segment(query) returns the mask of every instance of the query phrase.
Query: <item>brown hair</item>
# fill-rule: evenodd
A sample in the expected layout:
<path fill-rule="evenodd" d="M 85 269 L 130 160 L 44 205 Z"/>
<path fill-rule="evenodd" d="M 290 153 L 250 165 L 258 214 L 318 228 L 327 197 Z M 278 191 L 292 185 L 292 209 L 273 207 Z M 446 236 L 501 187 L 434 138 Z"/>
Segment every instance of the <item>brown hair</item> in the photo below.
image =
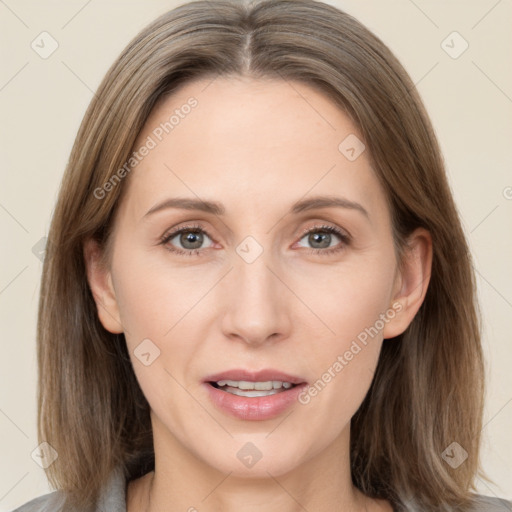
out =
<path fill-rule="evenodd" d="M 311 0 L 266 0 L 257 2 L 199 1 L 185 4 L 159 17 L 131 41 L 105 76 L 83 119 L 67 166 L 51 224 L 43 270 L 38 319 L 38 436 L 56 449 L 60 457 L 45 470 L 52 486 L 64 490 L 71 506 L 93 503 L 114 467 L 121 464 L 129 481 L 155 468 L 149 407 L 133 372 L 123 335 L 108 333 L 101 324 L 87 280 L 83 251 L 84 240 L 94 238 L 105 248 L 127 176 L 99 201 L 95 193 L 127 162 L 137 136 L 157 101 L 191 80 L 210 75 L 241 75 L 299 81 L 319 89 L 353 119 L 363 137 L 375 172 L 384 189 L 392 217 L 393 235 L 399 263 L 413 229 L 421 226 L 431 233 L 433 244 L 432 272 L 426 298 L 405 333 L 384 343 L 372 386 L 351 423 L 351 462 L 353 483 L 369 496 L 390 500 L 397 507 L 405 507 L 409 499 L 425 510 L 442 511 L 448 506 L 469 504 L 479 466 L 479 448 L 482 423 L 484 373 L 474 276 L 468 247 L 446 177 L 438 142 L 413 82 L 388 48 L 356 19 L 332 6 Z M 440 455 L 454 441 L 468 453 L 467 461 L 454 470 Z"/>

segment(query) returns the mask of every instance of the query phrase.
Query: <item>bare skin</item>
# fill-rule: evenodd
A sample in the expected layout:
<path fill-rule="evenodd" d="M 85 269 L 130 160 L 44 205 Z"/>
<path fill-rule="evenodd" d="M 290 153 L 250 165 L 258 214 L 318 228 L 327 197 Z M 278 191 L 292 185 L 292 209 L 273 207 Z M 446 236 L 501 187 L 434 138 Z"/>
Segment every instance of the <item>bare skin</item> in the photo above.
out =
<path fill-rule="evenodd" d="M 412 234 L 405 270 L 399 274 L 393 246 L 390 211 L 365 151 L 352 162 L 337 147 L 350 134 L 360 135 L 347 116 L 322 94 L 304 84 L 224 77 L 190 83 L 157 105 L 134 146 L 139 148 L 158 126 L 193 95 L 199 103 L 131 172 L 126 193 L 115 220 L 113 255 L 109 270 L 98 266 L 99 250 L 92 241 L 85 245 L 88 276 L 103 327 L 112 332 L 124 332 L 137 379 L 151 407 L 156 470 L 127 485 L 127 512 L 187 511 L 222 512 L 391 511 L 389 502 L 366 497 L 351 484 L 349 456 L 350 424 L 371 383 L 382 344 L 403 332 L 413 319 L 425 297 L 430 275 L 432 245 L 429 233 L 421 228 Z M 260 421 L 243 420 L 224 413 L 211 402 L 202 381 L 207 375 L 234 368 L 254 370 L 273 368 L 301 377 L 311 385 L 331 368 L 331 380 L 308 404 L 297 403 L 276 418 Z M 225 214 L 170 208 L 144 216 L 157 203 L 175 196 L 222 202 Z M 368 215 L 354 208 L 324 207 L 290 214 L 292 203 L 319 195 L 339 196 L 360 204 Z M 333 362 L 348 351 L 358 335 L 384 315 L 388 316 L 377 334 L 333 376 Z M 143 339 L 151 339 L 161 354 L 147 367 L 133 353 Z M 176 228 L 193 225 L 204 230 L 195 246 L 179 233 L 162 245 L 161 238 Z M 263 250 L 250 264 L 235 250 L 250 235 Z M 246 468 L 236 454 L 249 441 L 263 454 L 255 465 Z M 321 227 L 332 226 L 351 236 L 348 242 Z M 182 255 L 168 250 L 173 248 L 193 254 Z M 392 317 L 388 313 L 393 304 L 399 304 Z M 324 245 L 317 240 L 324 233 Z"/>

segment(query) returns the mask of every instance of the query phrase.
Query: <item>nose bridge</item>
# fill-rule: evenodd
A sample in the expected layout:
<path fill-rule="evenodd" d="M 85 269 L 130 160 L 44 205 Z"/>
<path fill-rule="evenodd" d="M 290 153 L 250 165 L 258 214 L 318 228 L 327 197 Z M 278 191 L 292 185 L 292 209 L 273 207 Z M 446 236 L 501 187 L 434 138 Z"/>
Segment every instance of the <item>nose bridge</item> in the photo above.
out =
<path fill-rule="evenodd" d="M 263 302 L 268 304 L 273 301 L 276 290 L 275 275 L 268 269 L 273 265 L 268 255 L 271 251 L 266 251 L 257 257 L 254 261 L 250 262 L 246 261 L 243 257 L 239 257 L 235 264 L 235 279 L 238 281 L 240 298 L 244 300 L 248 299 L 253 302 Z"/>
<path fill-rule="evenodd" d="M 242 243 L 237 249 L 234 261 L 234 268 L 231 274 L 232 284 L 230 288 L 230 296 L 225 305 L 226 306 L 223 326 L 226 336 L 232 336 L 236 335 L 251 343 L 263 342 L 272 335 L 283 334 L 289 328 L 285 295 L 282 290 L 283 284 L 275 275 L 270 250 L 263 250 L 253 259 L 254 251 L 251 258 L 246 256 L 256 249 L 250 246 L 249 240 L 249 250 L 243 251 L 248 248 Z"/>

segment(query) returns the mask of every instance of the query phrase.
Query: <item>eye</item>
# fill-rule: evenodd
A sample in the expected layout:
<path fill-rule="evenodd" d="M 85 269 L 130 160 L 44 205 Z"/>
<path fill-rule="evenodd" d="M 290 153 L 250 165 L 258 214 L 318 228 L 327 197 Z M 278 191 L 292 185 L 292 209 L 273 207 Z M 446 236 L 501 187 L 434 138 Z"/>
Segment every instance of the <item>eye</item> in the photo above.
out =
<path fill-rule="evenodd" d="M 339 228 L 328 225 L 323 225 L 321 226 L 314 226 L 313 228 L 309 228 L 305 230 L 301 239 L 307 238 L 307 242 L 314 246 L 308 253 L 317 254 L 328 255 L 339 252 L 349 245 L 351 239 L 349 235 L 343 232 Z M 333 240 L 333 234 L 341 240 L 342 243 L 332 246 L 331 243 Z"/>
<path fill-rule="evenodd" d="M 170 251 L 182 255 L 198 255 L 201 251 L 201 247 L 204 242 L 205 237 L 211 240 L 211 238 L 205 230 L 199 225 L 193 225 L 191 226 L 184 226 L 167 234 L 162 237 L 161 244 L 165 246 Z M 177 247 L 170 242 L 174 239 L 178 240 L 174 243 L 179 243 L 182 247 Z"/>
<path fill-rule="evenodd" d="M 207 231 L 201 225 L 196 224 L 192 225 L 184 226 L 165 234 L 162 238 L 160 244 L 164 245 L 168 251 L 181 255 L 199 255 L 203 250 L 202 246 L 206 238 L 212 240 Z M 313 245 L 309 253 L 327 255 L 339 252 L 351 243 L 351 237 L 336 227 L 328 225 L 321 225 L 308 228 L 303 233 L 301 240 L 307 237 L 307 242 Z M 333 235 L 342 241 L 332 247 Z M 177 248 L 176 244 L 181 244 Z"/>

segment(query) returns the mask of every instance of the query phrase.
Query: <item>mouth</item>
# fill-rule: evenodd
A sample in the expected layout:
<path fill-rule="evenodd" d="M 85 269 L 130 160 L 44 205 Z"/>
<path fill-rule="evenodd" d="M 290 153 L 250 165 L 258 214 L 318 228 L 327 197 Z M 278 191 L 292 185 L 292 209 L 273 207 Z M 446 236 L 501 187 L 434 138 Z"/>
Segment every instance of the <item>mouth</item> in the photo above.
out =
<path fill-rule="evenodd" d="M 277 417 L 296 402 L 301 391 L 308 385 L 304 378 L 271 369 L 262 370 L 255 372 L 240 369 L 228 371 L 209 376 L 202 381 L 208 392 L 207 394 L 215 406 L 225 413 L 243 420 L 265 420 Z"/>

